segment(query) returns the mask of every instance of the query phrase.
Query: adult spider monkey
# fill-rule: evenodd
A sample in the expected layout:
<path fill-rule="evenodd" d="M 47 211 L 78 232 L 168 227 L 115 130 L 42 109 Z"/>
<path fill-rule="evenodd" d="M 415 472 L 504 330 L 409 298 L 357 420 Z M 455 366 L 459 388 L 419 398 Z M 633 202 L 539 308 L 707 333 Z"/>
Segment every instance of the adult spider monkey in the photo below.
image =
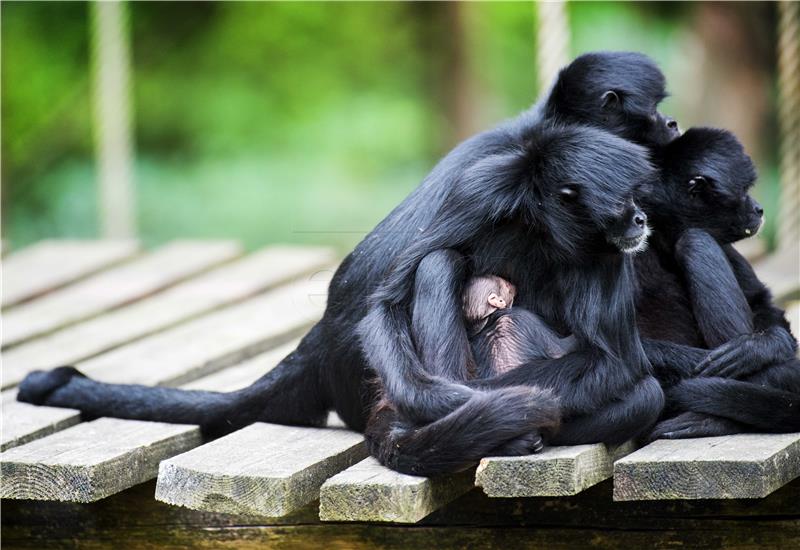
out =
<path fill-rule="evenodd" d="M 638 283 L 637 316 L 639 328 L 657 375 L 667 389 L 670 417 L 655 428 L 650 438 L 698 437 L 752 431 L 787 432 L 800 430 L 800 362 L 794 357 L 798 347 L 782 310 L 773 305 L 769 290 L 760 282 L 747 261 L 730 244 L 758 232 L 764 209 L 747 194 L 756 179 L 755 167 L 736 138 L 727 131 L 697 127 L 659 150 L 656 156 L 663 182 L 640 197 L 654 230 L 649 250 L 635 259 Z M 652 342 L 648 338 L 674 343 Z"/>
<path fill-rule="evenodd" d="M 376 372 L 382 390 L 407 423 L 455 420 L 456 432 L 450 432 L 466 450 L 459 464 L 409 453 L 384 462 L 413 471 L 445 471 L 480 457 L 485 451 L 508 444 L 506 452 L 518 454 L 538 445 L 538 428 L 554 428 L 563 409 L 568 419 L 559 433 L 560 441 L 622 441 L 646 428 L 660 412 L 662 392 L 651 376 L 633 325 L 630 262 L 609 239 L 625 246 L 625 234 L 643 218 L 630 199 L 635 187 L 654 176 L 643 149 L 601 130 L 560 124 L 577 122 L 611 128 L 622 136 L 643 143 L 661 143 L 677 135 L 677 125 L 657 113 L 656 106 L 664 94 L 664 77 L 648 57 L 630 53 L 598 53 L 580 57 L 558 77 L 587 93 L 578 113 L 558 83 L 545 100 L 516 119 L 465 141 L 446 156 L 416 190 L 385 219 L 345 259 L 331 282 L 326 313 L 292 353 L 252 386 L 231 394 L 96 383 L 69 367 L 31 373 L 20 386 L 19 400 L 80 409 L 87 416 L 104 416 L 200 424 L 206 435 L 218 436 L 255 421 L 322 426 L 329 409 L 334 408 L 350 428 L 363 431 L 376 401 Z M 549 392 L 530 387 L 470 387 L 466 384 L 468 345 L 458 302 L 466 275 L 492 272 L 514 279 L 525 295 L 542 297 L 532 308 L 550 323 L 576 335 L 580 349 L 544 369 L 539 364 L 515 371 L 526 386 L 543 381 L 560 397 L 561 408 Z M 435 299 L 427 302 L 440 316 L 427 317 L 425 308 L 414 308 L 416 338 L 412 335 L 410 311 L 419 268 L 432 269 L 437 275 L 430 285 L 416 285 Z M 394 435 L 372 431 L 373 453 L 395 440 Z M 539 265 L 559 266 L 557 279 Z"/>

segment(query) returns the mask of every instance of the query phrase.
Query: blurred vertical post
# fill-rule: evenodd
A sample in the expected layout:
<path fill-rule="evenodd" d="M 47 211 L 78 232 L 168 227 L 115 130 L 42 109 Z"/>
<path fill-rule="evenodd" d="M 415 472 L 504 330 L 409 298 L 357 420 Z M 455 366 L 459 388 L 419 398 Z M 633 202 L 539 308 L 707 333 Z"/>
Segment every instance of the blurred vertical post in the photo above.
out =
<path fill-rule="evenodd" d="M 132 177 L 132 146 L 129 97 L 130 71 L 127 4 L 118 1 L 90 2 L 91 18 L 91 43 L 93 90 L 94 132 L 99 190 L 100 217 L 103 238 L 128 238 L 136 235 L 135 200 Z"/>
<path fill-rule="evenodd" d="M 561 0 L 535 2 L 538 14 L 537 23 L 537 55 L 539 86 L 540 93 L 546 92 L 561 68 L 568 63 L 570 35 L 568 25 L 565 2 Z"/>
<path fill-rule="evenodd" d="M 781 130 L 781 159 L 780 166 L 781 188 L 780 213 L 778 231 L 778 247 L 784 249 L 791 246 L 796 254 L 800 237 L 800 3 L 787 1 L 778 2 L 779 21 L 778 38 L 779 122 Z"/>

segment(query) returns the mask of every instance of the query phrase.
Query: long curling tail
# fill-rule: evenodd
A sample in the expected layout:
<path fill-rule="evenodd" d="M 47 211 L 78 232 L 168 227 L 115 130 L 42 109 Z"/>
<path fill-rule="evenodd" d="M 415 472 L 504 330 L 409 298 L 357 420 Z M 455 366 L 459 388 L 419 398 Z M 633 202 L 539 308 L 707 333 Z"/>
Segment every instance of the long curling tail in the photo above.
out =
<path fill-rule="evenodd" d="M 800 431 L 800 394 L 747 382 L 723 378 L 710 377 L 684 380 L 667 392 L 669 407 L 684 411 L 690 411 L 709 414 L 726 418 L 743 423 L 758 431 L 777 433 Z"/>
<path fill-rule="evenodd" d="M 20 385 L 17 400 L 34 404 L 79 409 L 85 418 L 109 417 L 175 423 L 198 424 L 206 437 L 218 437 L 257 421 L 296 425 L 320 426 L 325 424 L 328 408 L 328 398 L 322 387 L 318 370 L 324 362 L 320 361 L 314 339 L 318 327 L 314 327 L 294 352 L 290 353 L 280 364 L 249 386 L 240 390 L 231 392 L 196 391 L 165 387 L 155 387 L 132 384 L 110 384 L 90 379 L 73 367 L 61 367 L 48 371 L 36 371 L 29 374 Z"/>
<path fill-rule="evenodd" d="M 441 419 L 420 427 L 406 423 L 388 401 L 382 401 L 375 410 L 365 433 L 370 451 L 383 465 L 403 473 L 427 476 L 458 472 L 472 466 L 485 456 L 529 454 L 542 449 L 542 436 L 555 432 L 560 424 L 560 409 L 558 400 L 550 391 L 532 387 L 510 387 L 484 392 L 475 392 L 466 403 Z"/>

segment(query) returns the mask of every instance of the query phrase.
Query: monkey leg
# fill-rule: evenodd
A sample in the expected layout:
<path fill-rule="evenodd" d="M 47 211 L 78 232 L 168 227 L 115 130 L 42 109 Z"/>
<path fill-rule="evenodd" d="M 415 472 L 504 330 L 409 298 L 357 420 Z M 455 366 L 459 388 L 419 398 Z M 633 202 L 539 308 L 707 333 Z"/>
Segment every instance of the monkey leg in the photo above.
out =
<path fill-rule="evenodd" d="M 589 410 L 571 417 L 566 415 L 560 429 L 550 441 L 555 445 L 571 445 L 602 442 L 612 444 L 619 444 L 638 437 L 649 430 L 657 421 L 664 407 L 664 393 L 655 377 L 647 376 L 638 383 L 625 395 L 618 399 L 614 399 L 604 406 L 596 409 Z"/>
<path fill-rule="evenodd" d="M 670 410 L 708 414 L 732 420 L 744 424 L 757 431 L 781 433 L 800 430 L 800 393 L 761 385 L 755 383 L 716 377 L 703 377 L 682 381 L 667 391 L 668 406 Z M 789 371 L 784 371 L 783 376 Z"/>

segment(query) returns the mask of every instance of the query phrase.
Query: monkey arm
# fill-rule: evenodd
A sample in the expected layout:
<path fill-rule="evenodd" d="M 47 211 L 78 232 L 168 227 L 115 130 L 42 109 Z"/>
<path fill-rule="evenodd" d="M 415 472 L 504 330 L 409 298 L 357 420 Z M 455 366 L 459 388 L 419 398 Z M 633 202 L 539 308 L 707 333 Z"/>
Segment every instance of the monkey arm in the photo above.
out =
<path fill-rule="evenodd" d="M 785 311 L 774 304 L 771 292 L 758 278 L 749 262 L 731 245 L 725 245 L 723 249 L 753 313 L 754 328 L 756 332 L 763 332 L 767 345 L 773 344 L 776 357 L 776 361 L 787 361 L 795 357 L 798 347 L 797 340 L 791 331 L 789 323 L 785 315 Z"/>
<path fill-rule="evenodd" d="M 709 352 L 708 350 L 665 341 L 649 339 L 642 339 L 642 343 L 645 353 L 653 368 L 654 374 L 664 387 L 668 387 L 685 378 L 693 377 L 695 367 L 706 358 Z"/>
<path fill-rule="evenodd" d="M 678 239 L 675 249 L 676 260 L 681 267 L 690 297 L 694 314 L 701 332 L 708 346 L 713 348 L 723 344 L 739 336 L 753 333 L 752 313 L 742 290 L 725 255 L 716 240 L 704 231 L 697 229 L 689 229 Z"/>
<path fill-rule="evenodd" d="M 453 250 L 439 250 L 430 253 L 421 261 L 415 276 L 411 327 L 413 340 L 425 371 L 452 380 L 466 380 L 474 366 L 467 333 L 462 312 L 462 302 L 461 298 L 467 270 L 466 261 L 462 255 Z"/>
<path fill-rule="evenodd" d="M 403 416 L 414 421 L 426 422 L 441 418 L 466 402 L 475 391 L 459 383 L 467 370 L 468 348 L 465 344 L 466 333 L 461 316 L 460 292 L 466 277 L 462 266 L 450 250 L 460 250 L 486 231 L 486 226 L 514 211 L 514 205 L 502 201 L 485 201 L 487 190 L 507 185 L 517 168 L 515 154 L 504 152 L 479 159 L 462 174 L 429 226 L 423 229 L 421 235 L 397 260 L 370 299 L 369 311 L 359 325 L 359 334 L 364 355 L 369 365 L 379 376 L 387 397 Z M 437 302 L 422 306 L 416 315 L 417 327 L 412 329 L 415 290 L 420 296 L 434 296 Z M 440 308 L 447 320 L 443 324 L 435 318 L 436 308 Z M 415 289 L 415 280 L 422 266 L 420 289 Z M 444 358 L 442 351 L 455 351 L 455 357 Z M 423 345 L 422 354 L 416 347 L 417 342 Z M 429 372 L 426 362 L 435 366 Z"/>
<path fill-rule="evenodd" d="M 788 331 L 777 321 L 783 314 L 772 306 L 768 291 L 737 253 L 723 250 L 711 236 L 701 230 L 689 230 L 677 241 L 676 258 L 683 267 L 696 319 L 707 343 L 715 348 L 697 365 L 696 373 L 703 376 L 742 378 L 778 361 L 788 360 L 794 355 L 796 344 Z M 751 308 L 751 302 L 759 308 L 758 316 Z"/>

